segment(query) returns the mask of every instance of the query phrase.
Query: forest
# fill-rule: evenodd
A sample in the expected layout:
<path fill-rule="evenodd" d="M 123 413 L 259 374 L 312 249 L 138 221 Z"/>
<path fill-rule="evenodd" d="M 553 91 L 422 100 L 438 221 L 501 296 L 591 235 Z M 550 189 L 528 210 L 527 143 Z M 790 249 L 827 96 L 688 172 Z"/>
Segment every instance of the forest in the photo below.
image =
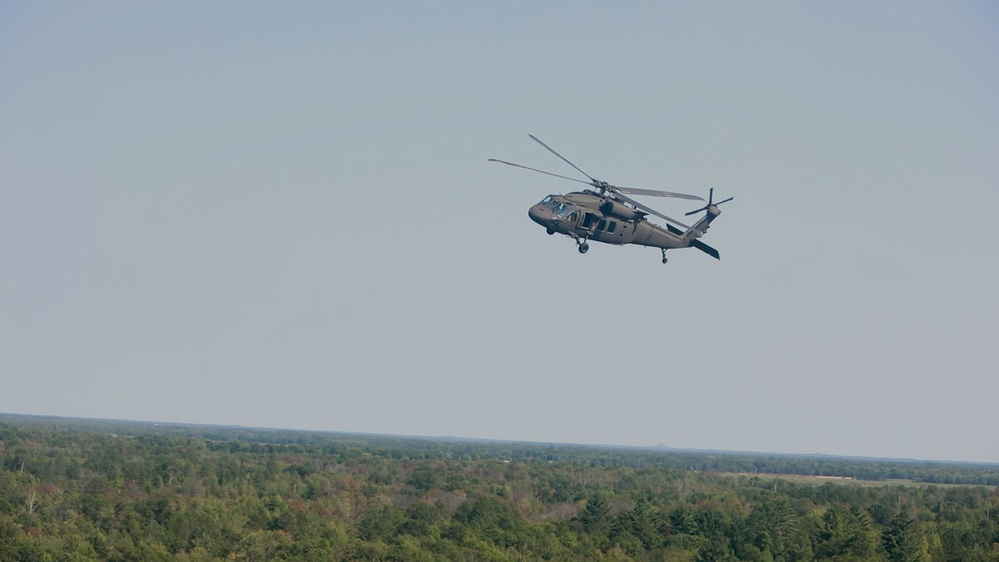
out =
<path fill-rule="evenodd" d="M 330 560 L 435 561 L 631 560 L 636 561 L 999 561 L 999 465 L 586 446 L 428 438 L 0 415 L 0 562 L 59 561 L 326 561 Z"/>

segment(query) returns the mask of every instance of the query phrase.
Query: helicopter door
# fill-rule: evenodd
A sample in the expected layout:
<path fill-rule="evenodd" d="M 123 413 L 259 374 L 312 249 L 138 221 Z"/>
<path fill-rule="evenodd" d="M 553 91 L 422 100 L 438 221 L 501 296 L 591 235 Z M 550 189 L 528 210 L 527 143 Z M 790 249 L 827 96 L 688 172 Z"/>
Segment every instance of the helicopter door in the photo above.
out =
<path fill-rule="evenodd" d="M 587 212 L 584 215 L 581 225 L 582 229 L 592 234 L 596 216 L 592 213 Z"/>

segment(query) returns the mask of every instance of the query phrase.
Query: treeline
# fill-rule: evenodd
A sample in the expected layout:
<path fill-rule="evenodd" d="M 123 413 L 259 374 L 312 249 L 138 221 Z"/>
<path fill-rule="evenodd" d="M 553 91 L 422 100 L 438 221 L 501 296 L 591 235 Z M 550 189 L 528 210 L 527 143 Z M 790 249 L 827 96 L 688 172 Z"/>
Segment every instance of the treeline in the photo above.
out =
<path fill-rule="evenodd" d="M 775 477 L 744 463 L 729 471 L 747 475 L 715 474 L 725 456 L 622 449 L 418 439 L 230 428 L 136 424 L 7 418 L 0 421 L 0 562 L 56 560 L 90 561 L 223 560 L 452 560 L 899 561 L 999 561 L 999 494 L 993 487 L 883 484 L 847 481 L 811 483 Z M 925 463 L 923 471 L 959 469 L 966 475 L 989 474 L 995 468 Z M 830 459 L 792 458 L 797 467 L 824 471 Z M 770 467 L 781 458 L 732 455 Z"/>
<path fill-rule="evenodd" d="M 921 483 L 999 486 L 999 464 L 842 457 L 836 456 L 692 451 L 663 448 L 609 447 L 443 438 L 426 438 L 292 430 L 85 419 L 0 414 L 0 424 L 69 433 L 78 432 L 132 436 L 153 435 L 195 438 L 215 442 L 234 451 L 268 452 L 270 445 L 298 445 L 303 452 L 339 455 L 363 452 L 418 459 L 467 459 L 538 460 L 591 464 L 595 466 L 674 469 L 687 471 L 841 477 L 878 482 L 903 480 Z"/>

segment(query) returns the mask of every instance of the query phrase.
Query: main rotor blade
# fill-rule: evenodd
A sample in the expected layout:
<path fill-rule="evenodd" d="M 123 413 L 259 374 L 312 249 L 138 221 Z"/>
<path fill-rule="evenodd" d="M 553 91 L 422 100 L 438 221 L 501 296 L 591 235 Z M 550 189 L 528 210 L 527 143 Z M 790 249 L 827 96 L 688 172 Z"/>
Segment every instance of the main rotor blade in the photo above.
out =
<path fill-rule="evenodd" d="M 588 185 L 592 185 L 590 183 L 585 181 L 537 169 L 513 163 L 501 160 L 491 158 L 487 161 L 500 163 L 515 167 L 548 175 Z"/>
<path fill-rule="evenodd" d="M 652 190 L 636 188 L 622 187 L 614 186 L 614 189 L 622 193 L 637 195 L 643 195 L 661 197 L 667 197 L 694 200 L 698 200 L 705 201 L 702 197 L 694 195 L 673 192 Z"/>
<path fill-rule="evenodd" d="M 616 197 L 634 206 L 640 210 L 658 217 L 685 229 L 689 229 L 690 227 L 655 210 L 637 201 L 627 197 L 619 193 Z"/>
<path fill-rule="evenodd" d="M 574 164 L 558 153 L 550 147 L 531 134 L 527 135 L 540 144 L 552 153 L 575 169 L 591 180 L 591 182 L 597 183 L 599 181 L 594 178 L 590 176 Z"/>

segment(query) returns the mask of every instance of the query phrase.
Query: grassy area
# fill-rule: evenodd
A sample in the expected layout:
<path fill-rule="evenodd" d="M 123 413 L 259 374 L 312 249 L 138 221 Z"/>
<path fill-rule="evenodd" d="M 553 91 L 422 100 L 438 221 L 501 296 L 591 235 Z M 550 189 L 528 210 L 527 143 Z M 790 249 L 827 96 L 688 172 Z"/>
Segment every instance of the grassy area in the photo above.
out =
<path fill-rule="evenodd" d="M 775 481 L 779 487 L 781 481 L 796 484 L 822 485 L 827 483 L 840 484 L 850 484 L 863 487 L 884 487 L 893 486 L 924 487 L 935 486 L 943 488 L 973 487 L 980 486 L 994 490 L 996 486 L 973 484 L 941 484 L 921 482 L 908 479 L 861 480 L 848 476 L 823 476 L 768 473 L 729 473 L 717 473 L 722 476 L 746 478 L 746 479 L 757 478 L 763 481 Z"/>

